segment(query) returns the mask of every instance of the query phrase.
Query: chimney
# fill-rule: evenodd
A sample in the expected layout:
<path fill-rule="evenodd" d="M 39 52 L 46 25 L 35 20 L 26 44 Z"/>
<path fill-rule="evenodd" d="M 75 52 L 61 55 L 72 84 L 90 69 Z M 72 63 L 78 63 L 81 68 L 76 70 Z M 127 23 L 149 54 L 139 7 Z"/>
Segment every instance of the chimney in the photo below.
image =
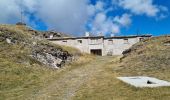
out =
<path fill-rule="evenodd" d="M 103 36 L 103 33 L 98 33 L 98 36 Z"/>
<path fill-rule="evenodd" d="M 90 36 L 90 33 L 89 32 L 85 32 L 85 36 L 88 37 Z"/>

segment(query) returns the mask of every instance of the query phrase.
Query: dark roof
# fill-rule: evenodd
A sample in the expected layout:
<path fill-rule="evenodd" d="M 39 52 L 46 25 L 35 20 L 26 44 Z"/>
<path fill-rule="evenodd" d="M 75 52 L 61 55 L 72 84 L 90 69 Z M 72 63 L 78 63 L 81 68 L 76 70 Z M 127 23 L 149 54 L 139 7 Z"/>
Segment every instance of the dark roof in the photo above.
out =
<path fill-rule="evenodd" d="M 120 36 L 108 37 L 104 38 L 107 39 L 119 39 L 126 38 L 130 38 L 143 37 L 152 37 L 152 35 L 130 35 L 128 36 Z"/>
<path fill-rule="evenodd" d="M 21 22 L 17 22 L 16 25 L 22 25 L 26 26 L 26 23 Z"/>
<path fill-rule="evenodd" d="M 92 36 L 88 37 L 65 37 L 59 38 L 47 39 L 52 41 L 55 40 L 68 40 L 72 39 L 70 40 L 81 39 L 95 39 L 104 38 L 104 36 Z"/>
<path fill-rule="evenodd" d="M 47 38 L 47 39 L 52 41 L 59 40 L 69 40 L 72 39 L 70 40 L 81 39 L 97 39 L 101 38 L 108 39 L 117 39 L 130 38 L 143 37 L 152 37 L 152 35 L 137 35 L 139 36 L 135 35 L 130 35 L 132 36 L 119 36 L 111 37 L 97 36 L 81 37 L 67 37 L 57 38 L 53 38 L 51 39 Z"/>

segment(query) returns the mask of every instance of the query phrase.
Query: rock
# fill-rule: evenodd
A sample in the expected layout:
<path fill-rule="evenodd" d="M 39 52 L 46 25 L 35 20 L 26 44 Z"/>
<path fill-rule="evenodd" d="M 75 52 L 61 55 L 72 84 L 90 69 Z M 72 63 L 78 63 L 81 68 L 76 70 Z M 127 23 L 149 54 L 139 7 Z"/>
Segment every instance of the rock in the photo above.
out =
<path fill-rule="evenodd" d="M 37 45 L 37 43 L 35 42 L 31 43 L 34 45 Z"/>
<path fill-rule="evenodd" d="M 124 51 L 123 52 L 122 54 L 124 55 L 129 53 L 133 50 L 130 49 L 128 49 Z"/>
<path fill-rule="evenodd" d="M 67 62 L 72 61 L 72 56 L 66 51 L 62 51 L 62 49 L 58 48 L 60 49 L 56 49 L 53 47 L 49 48 L 48 46 L 48 48 L 42 47 L 42 48 L 38 46 L 37 47 L 40 48 L 41 48 L 41 50 L 37 50 L 35 49 L 36 47 L 36 46 L 35 45 L 34 51 L 32 54 L 32 57 L 36 59 L 40 62 L 44 64 L 52 67 L 53 68 L 60 68 Z"/>
<path fill-rule="evenodd" d="M 164 46 L 170 46 L 170 41 L 169 40 L 164 42 Z"/>
<path fill-rule="evenodd" d="M 9 44 L 22 46 L 22 48 L 27 47 L 25 48 L 30 48 L 29 51 L 30 49 L 32 53 L 28 55 L 30 56 L 41 63 L 48 66 L 52 68 L 57 68 L 61 67 L 66 63 L 73 60 L 73 56 L 66 51 L 65 51 L 59 47 L 56 47 L 54 46 L 50 43 L 43 40 L 44 39 L 40 37 L 42 36 L 39 36 L 41 32 L 39 32 L 29 29 L 26 31 L 25 29 L 24 31 L 31 33 L 31 36 L 23 35 L 23 32 L 21 33 L 18 31 L 9 30 L 5 28 L 0 28 L 0 41 L 3 42 L 7 42 Z M 50 36 L 52 38 L 53 35 L 55 37 L 58 36 L 58 33 L 54 32 L 48 32 L 43 35 L 45 35 Z"/>
<path fill-rule="evenodd" d="M 11 39 L 7 38 L 6 37 L 6 42 L 10 44 L 11 44 Z"/>
<path fill-rule="evenodd" d="M 170 43 L 166 43 L 166 44 L 163 45 L 165 46 L 170 46 Z"/>
<path fill-rule="evenodd" d="M 37 53 L 37 54 L 32 56 L 40 62 L 46 65 L 50 66 L 54 68 L 58 68 L 56 64 L 56 60 L 55 57 L 50 54 L 46 53 L 41 53 L 43 54 Z"/>

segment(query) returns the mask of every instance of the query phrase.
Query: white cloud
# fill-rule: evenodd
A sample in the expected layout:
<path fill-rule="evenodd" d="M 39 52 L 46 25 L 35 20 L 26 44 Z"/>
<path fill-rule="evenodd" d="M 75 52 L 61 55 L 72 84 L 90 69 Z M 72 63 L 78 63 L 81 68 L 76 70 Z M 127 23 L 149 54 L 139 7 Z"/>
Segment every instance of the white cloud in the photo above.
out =
<path fill-rule="evenodd" d="M 30 14 L 34 13 L 33 14 L 35 15 L 36 19 L 40 19 L 47 25 L 49 29 L 55 29 L 55 30 L 67 33 L 80 34 L 85 31 L 85 27 L 86 21 L 87 21 L 89 16 L 88 9 L 89 5 L 87 1 L 85 0 L 42 0 L 0 0 L 0 8 L 1 10 L 4 9 L 1 12 L 0 19 L 0 23 L 15 23 L 19 21 L 20 17 L 20 8 L 21 2 L 23 7 L 23 8 L 26 12 L 24 17 L 27 24 L 31 24 L 33 22 L 29 22 L 30 20 Z M 98 10 L 100 7 L 100 5 L 98 5 Z"/>
<path fill-rule="evenodd" d="M 43 20 L 47 25 L 50 29 L 56 29 L 58 31 L 69 33 L 78 34 L 79 33 L 85 32 L 85 24 L 89 16 L 88 15 L 88 10 L 87 12 L 88 6 L 88 5 L 86 1 L 82 0 L 48 0 L 48 2 L 45 0 L 41 0 L 41 2 L 39 4 L 39 8 L 37 12 L 37 16 Z"/>
<path fill-rule="evenodd" d="M 93 16 L 96 12 L 95 6 L 90 4 L 87 8 L 87 11 L 89 16 Z"/>
<path fill-rule="evenodd" d="M 98 3 L 97 1 L 95 5 L 89 4 L 87 8 L 88 14 L 92 16 L 93 16 L 97 13 L 99 12 L 103 12 L 105 9 L 104 10 L 105 5 L 104 2 L 98 1 Z"/>
<path fill-rule="evenodd" d="M 95 6 L 96 10 L 99 11 L 103 11 L 104 9 L 104 4 L 105 6 L 104 2 L 98 1 Z"/>
<path fill-rule="evenodd" d="M 1 12 L 0 17 L 0 23 L 4 23 L 9 22 L 13 23 L 17 21 L 18 19 L 19 21 L 19 17 L 20 11 L 19 7 L 14 0 L 0 0 L 0 11 L 1 9 L 0 14 Z"/>
<path fill-rule="evenodd" d="M 0 18 L 0 23 L 15 23 L 19 21 L 20 21 L 20 11 L 21 3 L 23 4 L 23 8 L 25 12 L 24 15 L 24 19 L 27 24 L 36 27 L 36 26 L 35 22 L 40 20 L 44 22 L 48 27 L 50 29 L 67 33 L 71 33 L 75 35 L 80 35 L 84 34 L 85 31 L 89 30 L 92 32 L 97 33 L 101 32 L 105 34 L 113 32 L 114 34 L 119 33 L 122 27 L 126 27 L 130 25 L 132 21 L 131 16 L 130 14 L 124 14 L 121 16 L 108 16 L 107 13 L 113 12 L 115 8 L 114 7 L 116 6 L 108 6 L 108 4 L 101 0 L 98 0 L 96 4 L 94 5 L 89 3 L 90 0 L 36 0 L 0 0 L 0 7 L 1 11 Z M 144 14 L 148 16 L 157 17 L 157 19 L 162 19 L 168 16 L 165 14 L 161 12 L 168 12 L 168 11 L 167 7 L 162 6 L 153 4 L 153 0 L 113 0 L 113 4 L 122 7 L 127 10 L 129 10 L 134 14 L 138 15 L 142 15 Z M 31 19 L 32 15 L 34 15 L 34 19 Z M 87 26 L 88 25 L 91 27 L 87 28 Z"/>
<path fill-rule="evenodd" d="M 113 8 L 111 7 L 107 7 L 106 9 L 106 4 L 104 2 L 100 1 L 99 1 L 94 5 L 92 5 L 92 4 L 88 6 L 88 11 L 90 16 L 90 20 L 88 22 L 89 27 L 91 28 L 90 31 L 91 32 L 96 35 L 96 34 L 103 33 L 104 35 L 112 32 L 113 33 L 115 34 L 120 32 L 120 26 L 117 24 L 113 23 L 113 18 L 106 15 L 106 13 L 113 10 Z"/>
<path fill-rule="evenodd" d="M 160 6 L 153 4 L 153 0 L 132 0 L 134 1 L 130 0 L 119 0 L 119 6 L 123 7 L 125 9 L 129 10 L 133 13 L 139 15 L 145 14 L 146 15 L 151 17 L 155 17 L 159 14 L 157 13 L 160 13 L 165 10 L 160 9 L 160 7 L 166 9 L 166 7 L 162 6 Z"/>
<path fill-rule="evenodd" d="M 27 11 L 31 12 L 35 12 L 37 10 L 38 6 L 39 2 L 38 4 L 39 0 L 16 0 L 20 2 L 17 4 L 20 4 L 24 6 Z"/>
<path fill-rule="evenodd" d="M 127 27 L 132 23 L 131 16 L 130 14 L 125 14 L 127 13 L 123 14 L 120 18 L 120 16 L 116 16 L 114 19 L 114 22 L 116 22 L 123 26 Z"/>
<path fill-rule="evenodd" d="M 102 33 L 106 34 L 107 33 L 111 33 L 111 32 L 115 34 L 120 32 L 120 28 L 119 25 L 113 23 L 112 19 L 107 17 L 104 13 L 100 12 L 102 13 L 98 13 L 97 16 L 96 14 L 92 27 L 93 25 L 92 32 L 97 34 L 98 33 Z"/>

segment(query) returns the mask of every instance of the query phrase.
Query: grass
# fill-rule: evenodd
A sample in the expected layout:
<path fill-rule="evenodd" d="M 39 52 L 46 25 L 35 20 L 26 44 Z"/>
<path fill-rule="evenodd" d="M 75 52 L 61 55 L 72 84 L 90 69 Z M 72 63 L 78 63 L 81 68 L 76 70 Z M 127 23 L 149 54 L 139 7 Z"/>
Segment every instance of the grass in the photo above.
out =
<path fill-rule="evenodd" d="M 126 56 L 122 61 L 120 64 L 119 68 L 121 69 L 117 70 L 120 74 L 121 75 L 144 75 L 156 77 L 161 79 L 165 79 L 169 81 L 170 81 L 170 73 L 169 75 L 170 67 L 170 48 L 169 46 L 165 46 L 165 42 L 170 41 L 170 37 L 166 36 L 161 36 L 163 37 L 155 37 L 151 39 L 141 42 L 137 44 L 132 47 L 132 52 L 126 55 L 124 56 Z"/>
<path fill-rule="evenodd" d="M 32 59 L 26 56 L 25 50 L 21 51 L 19 46 L 17 46 L 5 45 L 7 46 L 5 50 L 1 51 L 0 54 L 0 70 L 1 68 L 0 75 L 1 76 L 0 79 L 0 99 L 5 100 L 3 99 L 9 98 L 7 99 L 12 99 L 12 97 L 14 97 L 16 98 L 24 96 L 28 91 L 31 92 L 35 92 L 38 88 L 39 87 L 43 86 L 44 83 L 46 79 L 55 73 L 53 70 L 43 67 L 38 63 L 36 62 L 32 62 L 31 66 L 29 63 Z M 20 62 L 24 60 L 26 62 Z M 2 50 L 2 48 L 0 49 Z"/>
<path fill-rule="evenodd" d="M 90 79 L 87 83 L 82 86 L 81 87 L 74 98 L 72 99 L 75 100 L 169 100 L 170 98 L 170 87 L 152 88 L 136 88 L 122 82 L 115 78 L 117 77 L 121 74 L 120 73 L 116 71 L 116 72 L 113 70 L 119 68 L 115 62 L 111 62 L 110 60 L 110 63 L 109 63 L 105 66 L 103 68 L 100 72 L 100 73 L 94 75 L 94 77 Z"/>
<path fill-rule="evenodd" d="M 24 99 L 29 95 L 37 93 L 41 88 L 45 87 L 50 83 L 57 79 L 58 78 L 64 73 L 73 69 L 79 67 L 79 65 L 83 65 L 91 61 L 93 57 L 89 55 L 83 54 L 80 57 L 80 59 L 78 59 L 73 62 L 66 65 L 62 69 L 58 70 L 54 69 L 51 69 L 37 61 L 29 56 L 32 52 L 30 46 L 26 45 L 21 44 L 23 43 L 9 44 L 4 41 L 0 41 L 0 100 L 6 100 L 13 99 L 22 100 Z M 1 29 L 0 33 L 0 37 L 7 36 L 5 35 L 10 35 L 11 37 L 16 39 L 21 42 L 26 42 L 30 44 L 31 46 L 34 41 L 31 37 L 33 37 L 28 33 L 24 31 L 24 30 L 12 25 L 0 25 L 0 29 Z M 74 53 L 72 54 L 75 55 L 80 53 L 77 49 L 66 47 L 61 46 L 53 44 L 45 40 L 42 41 L 38 40 L 37 43 L 42 44 L 40 45 L 47 44 L 53 46 L 57 48 L 61 48 L 64 50 L 70 50 L 69 54 L 70 53 Z M 86 59 L 85 61 L 82 59 Z"/>
<path fill-rule="evenodd" d="M 106 66 L 105 66 L 101 69 L 100 73 L 95 74 L 94 77 L 85 84 L 77 91 L 76 96 L 72 99 L 77 100 L 169 100 L 170 98 L 170 87 L 148 88 L 136 88 L 116 79 L 116 77 L 123 76 L 150 76 L 165 80 L 170 81 L 170 51 L 170 47 L 163 44 L 168 42 L 166 41 L 170 41 L 170 37 L 164 36 L 162 37 L 155 37 L 151 39 L 149 39 L 134 45 L 131 52 L 125 55 L 126 56 L 122 59 L 121 57 L 121 62 L 119 61 L 120 57 L 113 58 L 113 59 L 107 62 Z"/>
<path fill-rule="evenodd" d="M 74 90 L 72 87 L 73 83 L 79 82 L 80 87 L 77 87 L 74 97 L 69 99 L 78 100 L 170 100 L 170 87 L 150 88 L 136 88 L 120 81 L 115 77 L 122 76 L 138 76 L 136 75 L 145 76 L 150 76 L 165 80 L 170 81 L 170 47 L 164 44 L 170 43 L 170 37 L 166 36 L 162 37 L 155 37 L 136 44 L 131 48 L 131 52 L 125 55 L 120 62 L 120 57 L 95 57 L 91 55 L 84 54 L 80 54 L 80 58 L 75 60 L 73 63 L 69 63 L 64 67 L 60 70 L 50 69 L 28 56 L 30 53 L 30 48 L 24 46 L 20 44 L 12 45 L 5 42 L 0 42 L 0 90 L 0 100 L 7 100 L 11 99 L 22 100 L 28 97 L 40 93 L 38 92 L 48 86 L 53 88 L 50 84 L 55 84 L 60 79 L 61 83 L 57 83 L 63 86 L 59 89 L 63 92 L 67 91 L 68 87 Z M 19 38 L 23 41 L 27 40 L 29 36 L 27 37 L 26 33 L 22 30 L 17 29 L 12 25 L 9 32 L 16 33 L 15 37 L 20 37 L 24 36 L 24 38 Z M 72 48 L 55 45 L 44 41 L 39 41 L 40 44 L 47 44 L 52 45 L 58 48 L 63 47 L 63 50 L 68 50 L 74 54 L 78 53 L 79 56 L 79 52 Z M 54 93 L 53 97 L 55 100 L 56 94 L 61 94 L 54 90 L 51 91 L 49 87 L 50 92 Z M 61 78 L 65 76 L 66 81 L 61 79 Z M 5 33 L 0 32 L 0 36 Z M 22 34 L 26 35 L 17 35 L 17 33 Z M 2 27 L 6 29 L 7 25 Z M 62 85 L 66 83 L 66 87 Z M 83 84 L 79 81 L 82 80 Z M 61 90 L 65 88 L 67 90 Z M 83 72 L 84 76 L 81 75 Z M 82 73 L 79 73 L 80 70 Z M 82 79 L 81 77 L 86 79 Z M 72 83 L 70 87 L 70 83 Z"/>
<path fill-rule="evenodd" d="M 60 75 L 64 74 L 66 72 L 74 69 L 75 68 L 83 66 L 83 65 L 88 63 L 92 60 L 91 56 L 87 55 L 83 55 L 77 60 L 72 63 L 66 65 L 66 66 L 59 70 L 53 69 L 49 69 L 48 67 L 44 66 L 43 65 L 33 61 L 32 60 L 32 59 L 27 57 L 25 58 L 26 55 L 24 51 L 20 51 L 20 47 L 16 46 L 10 46 L 6 45 L 6 49 L 0 52 L 0 76 L 0 98 L 1 100 L 10 99 L 23 99 L 29 95 L 27 94 L 32 94 L 36 93 L 42 88 L 47 86 L 47 85 L 55 80 L 60 77 Z M 23 61 L 23 58 L 25 62 L 22 62 L 22 64 L 19 60 Z M 28 60 L 31 60 L 32 62 L 32 64 L 27 63 L 31 61 Z"/>

